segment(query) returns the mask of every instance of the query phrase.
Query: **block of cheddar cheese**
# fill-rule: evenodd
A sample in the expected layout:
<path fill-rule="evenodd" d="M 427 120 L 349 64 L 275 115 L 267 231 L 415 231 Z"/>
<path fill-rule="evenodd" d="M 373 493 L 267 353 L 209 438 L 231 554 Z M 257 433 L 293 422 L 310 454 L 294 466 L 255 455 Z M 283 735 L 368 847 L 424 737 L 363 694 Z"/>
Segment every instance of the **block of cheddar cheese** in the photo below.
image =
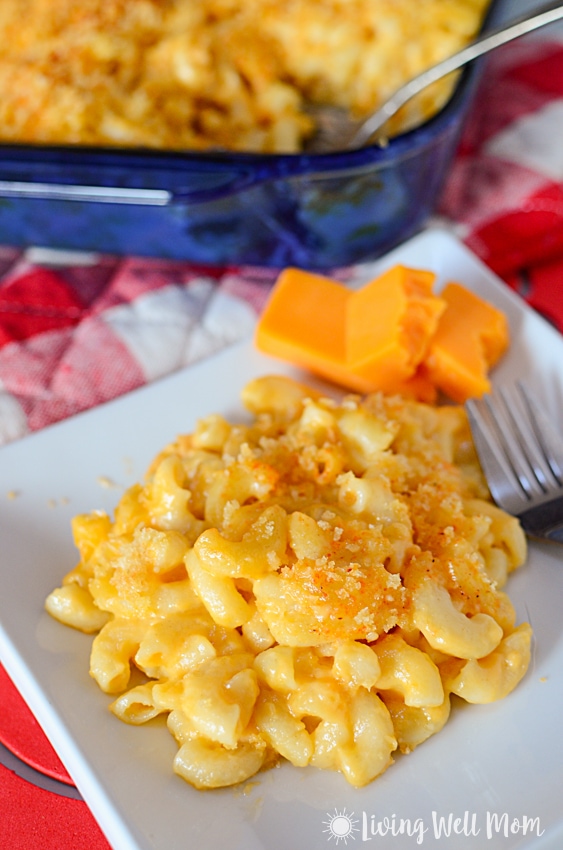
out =
<path fill-rule="evenodd" d="M 263 352 L 294 363 L 352 391 L 363 393 L 383 391 L 430 402 L 436 400 L 438 389 L 460 404 L 470 397 L 481 396 L 491 388 L 487 373 L 505 351 L 509 341 L 507 319 L 501 311 L 457 283 L 449 283 L 439 296 L 433 294 L 434 273 L 397 265 L 355 291 L 330 278 L 291 267 L 281 273 L 257 326 L 256 345 Z"/>
<path fill-rule="evenodd" d="M 441 294 L 447 306 L 439 321 L 424 362 L 424 370 L 430 381 L 453 400 L 462 404 L 470 397 L 480 397 L 491 389 L 488 373 L 505 351 L 509 343 L 509 330 L 505 314 L 491 304 L 457 283 L 448 283 Z"/>
<path fill-rule="evenodd" d="M 347 303 L 346 328 L 346 360 L 349 370 L 373 389 L 396 393 L 397 388 L 413 377 L 427 350 L 438 323 L 439 318 L 445 308 L 445 302 L 431 291 L 436 276 L 431 272 L 412 269 L 401 265 L 396 265 L 358 290 L 352 293 Z"/>
<path fill-rule="evenodd" d="M 345 364 L 345 322 L 346 306 L 350 293 L 346 287 L 329 278 L 294 268 L 287 268 L 280 274 L 258 323 L 255 340 L 257 347 L 264 352 L 311 370 L 330 379 L 332 374 L 338 374 Z"/>
<path fill-rule="evenodd" d="M 433 273 L 396 266 L 355 292 L 329 278 L 294 268 L 288 268 L 280 274 L 257 327 L 256 344 L 260 350 L 308 369 L 333 382 L 360 393 L 382 390 L 427 398 L 432 391 L 430 381 L 423 375 L 416 372 L 445 305 L 443 301 L 432 294 Z"/>

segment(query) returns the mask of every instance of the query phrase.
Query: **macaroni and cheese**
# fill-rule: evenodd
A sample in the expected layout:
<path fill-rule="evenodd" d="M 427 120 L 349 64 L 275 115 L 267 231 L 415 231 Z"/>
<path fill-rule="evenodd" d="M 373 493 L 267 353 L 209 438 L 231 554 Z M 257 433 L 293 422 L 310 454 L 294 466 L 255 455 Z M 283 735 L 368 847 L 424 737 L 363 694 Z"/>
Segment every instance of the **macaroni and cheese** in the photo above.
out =
<path fill-rule="evenodd" d="M 163 714 L 178 745 L 174 771 L 199 789 L 237 784 L 282 758 L 296 765 L 340 771 L 354 787 L 367 784 L 391 765 L 395 751 L 408 752 L 444 727 L 454 698 L 483 704 L 505 697 L 523 677 L 530 659 L 530 625 L 516 625 L 514 608 L 502 588 L 509 573 L 526 559 L 526 542 L 518 521 L 491 504 L 473 449 L 463 407 L 434 407 L 395 396 L 346 396 L 338 403 L 280 375 L 250 381 L 241 394 L 250 421 L 233 425 L 218 414 L 200 420 L 192 434 L 181 436 L 154 460 L 144 482 L 131 487 L 120 500 L 113 519 L 101 511 L 75 517 L 72 529 L 81 560 L 46 601 L 47 611 L 62 622 L 92 634 L 91 675 L 103 691 L 114 696 L 110 710 L 123 721 L 137 725 Z"/>
<path fill-rule="evenodd" d="M 306 106 L 309 102 L 338 104 L 359 116 L 374 109 L 392 91 L 415 74 L 459 48 L 475 35 L 489 0 L 425 0 L 422 15 L 417 0 L 249 0 L 75 0 L 1 0 L 0 15 L 0 138 L 7 141 L 155 147 L 197 150 L 219 148 L 272 153 L 298 151 L 314 127 Z M 410 122 L 427 116 L 447 98 L 451 81 L 427 91 L 401 120 Z"/>

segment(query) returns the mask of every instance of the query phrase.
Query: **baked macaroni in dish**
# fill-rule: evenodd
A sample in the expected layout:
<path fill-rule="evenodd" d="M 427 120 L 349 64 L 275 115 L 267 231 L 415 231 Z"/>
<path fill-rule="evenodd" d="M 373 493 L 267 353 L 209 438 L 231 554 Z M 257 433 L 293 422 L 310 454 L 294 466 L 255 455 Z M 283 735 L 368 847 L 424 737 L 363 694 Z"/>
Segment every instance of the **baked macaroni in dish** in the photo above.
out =
<path fill-rule="evenodd" d="M 67 625 L 94 634 L 90 673 L 101 689 L 114 697 L 110 710 L 126 723 L 143 724 L 163 714 L 178 745 L 173 769 L 199 789 L 234 785 L 285 758 L 294 765 L 340 771 L 353 786 L 364 786 L 388 768 L 396 751 L 407 753 L 444 727 L 456 698 L 477 704 L 505 698 L 524 676 L 530 660 L 531 628 L 515 622 L 515 611 L 503 588 L 509 573 L 526 559 L 526 542 L 518 521 L 491 504 L 473 449 L 464 409 L 456 406 L 437 407 L 380 394 L 329 399 L 288 378 L 271 375 L 251 381 L 241 393 L 249 421 L 233 424 L 216 414 L 199 421 L 193 433 L 179 437 L 154 460 L 145 479 L 122 496 L 113 518 L 100 511 L 75 517 L 72 529 L 81 560 L 45 602 L 49 613 Z"/>
<path fill-rule="evenodd" d="M 19 142 L 133 146 L 199 150 L 217 148 L 256 152 L 296 152 L 314 128 L 304 105 L 308 102 L 334 103 L 350 109 L 357 117 L 373 109 L 391 92 L 415 74 L 464 45 L 478 31 L 488 0 L 424 0 L 423 14 L 418 0 L 247 0 L 80 0 L 2 0 L 0 7 L 0 139 Z M 451 80 L 427 91 L 400 121 L 420 121 L 441 105 L 451 91 Z"/>

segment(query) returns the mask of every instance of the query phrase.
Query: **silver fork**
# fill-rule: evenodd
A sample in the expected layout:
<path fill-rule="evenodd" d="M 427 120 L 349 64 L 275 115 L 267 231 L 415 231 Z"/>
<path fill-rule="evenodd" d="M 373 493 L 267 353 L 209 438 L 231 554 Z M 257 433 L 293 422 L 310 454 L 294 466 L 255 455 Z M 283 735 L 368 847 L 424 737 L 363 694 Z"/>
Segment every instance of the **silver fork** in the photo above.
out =
<path fill-rule="evenodd" d="M 523 529 L 530 536 L 563 543 L 563 441 L 540 408 L 530 392 L 521 382 L 517 382 L 512 390 L 502 389 L 481 399 L 472 399 L 465 404 L 477 453 L 492 495 L 497 505 L 520 519 Z"/>

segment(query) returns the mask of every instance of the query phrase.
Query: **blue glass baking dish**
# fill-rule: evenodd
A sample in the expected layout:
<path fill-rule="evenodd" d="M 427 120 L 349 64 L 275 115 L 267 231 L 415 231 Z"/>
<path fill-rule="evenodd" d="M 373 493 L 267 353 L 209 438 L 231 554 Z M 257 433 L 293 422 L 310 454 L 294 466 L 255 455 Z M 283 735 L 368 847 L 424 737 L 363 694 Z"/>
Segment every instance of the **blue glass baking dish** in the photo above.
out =
<path fill-rule="evenodd" d="M 414 130 L 392 139 L 386 148 L 372 146 L 361 150 L 323 155 L 267 155 L 216 153 L 173 153 L 143 150 L 37 146 L 8 144 L 0 146 L 0 242 L 15 246 L 40 246 L 187 260 L 205 264 L 250 264 L 277 267 L 291 265 L 321 270 L 373 259 L 418 231 L 433 209 L 453 155 L 479 72 L 478 62 L 464 71 L 449 102 L 435 117 Z M 483 29 L 498 23 L 508 0 L 492 0 Z"/>

